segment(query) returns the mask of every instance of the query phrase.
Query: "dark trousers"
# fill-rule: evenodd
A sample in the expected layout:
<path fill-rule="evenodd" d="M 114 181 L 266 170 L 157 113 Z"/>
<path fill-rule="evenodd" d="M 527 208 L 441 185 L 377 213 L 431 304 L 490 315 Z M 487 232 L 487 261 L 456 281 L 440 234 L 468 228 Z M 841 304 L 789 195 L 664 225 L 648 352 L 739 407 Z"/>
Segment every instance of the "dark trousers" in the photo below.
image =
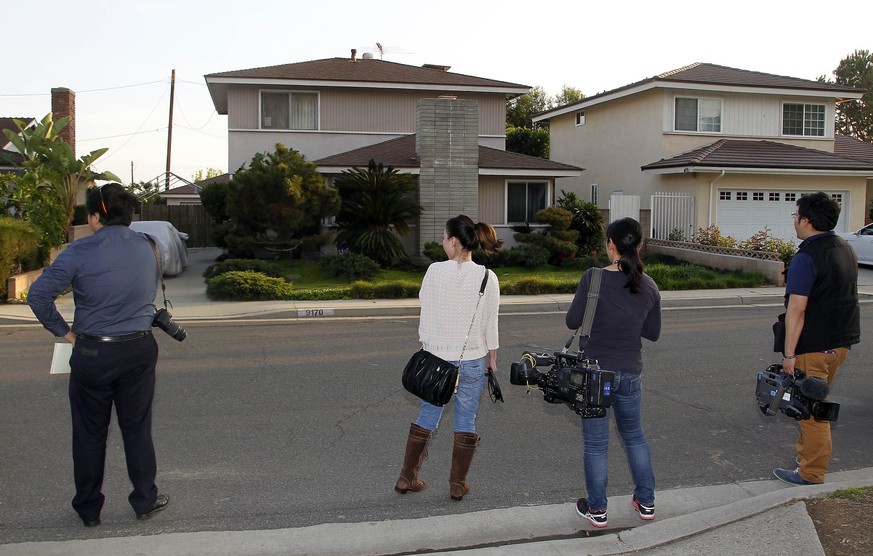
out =
<path fill-rule="evenodd" d="M 104 501 L 102 490 L 106 453 L 106 443 L 113 402 L 122 436 L 129 478 L 134 487 L 128 499 L 136 513 L 145 513 L 155 504 L 158 490 L 154 482 L 156 474 L 156 459 L 152 436 L 152 406 L 155 388 L 155 371 L 158 355 L 158 347 L 153 335 L 148 335 L 131 341 L 110 343 L 77 339 L 70 362 L 71 372 L 69 387 L 72 421 L 72 446 L 76 492 L 71 504 L 84 520 L 99 517 Z"/>

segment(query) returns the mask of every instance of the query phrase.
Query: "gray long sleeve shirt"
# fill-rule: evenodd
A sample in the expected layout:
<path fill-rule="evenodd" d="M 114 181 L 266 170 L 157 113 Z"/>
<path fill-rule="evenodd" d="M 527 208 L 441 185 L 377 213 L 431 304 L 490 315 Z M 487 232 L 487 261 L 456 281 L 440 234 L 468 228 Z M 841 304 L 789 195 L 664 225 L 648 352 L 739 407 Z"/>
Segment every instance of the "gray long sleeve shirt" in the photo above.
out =
<path fill-rule="evenodd" d="M 151 329 L 155 310 L 154 302 L 159 280 L 156 257 L 148 238 L 124 225 L 102 227 L 91 236 L 77 240 L 61 253 L 29 289 L 27 301 L 38 320 L 55 336 L 62 337 L 71 329 L 55 306 L 56 297 L 72 286 L 75 308 L 73 332 L 95 335 L 118 336 Z"/>
<path fill-rule="evenodd" d="M 642 371 L 642 337 L 655 342 L 659 338 L 661 329 L 661 317 L 660 294 L 654 281 L 647 275 L 643 275 L 640 294 L 633 294 L 624 286 L 628 277 L 622 272 L 603 270 L 600 293 L 592 326 L 590 338 L 585 354 L 588 358 L 596 359 L 602 369 L 640 375 Z M 566 325 L 572 330 L 582 325 L 593 270 L 589 269 L 582 276 L 575 295 L 566 315 Z"/>

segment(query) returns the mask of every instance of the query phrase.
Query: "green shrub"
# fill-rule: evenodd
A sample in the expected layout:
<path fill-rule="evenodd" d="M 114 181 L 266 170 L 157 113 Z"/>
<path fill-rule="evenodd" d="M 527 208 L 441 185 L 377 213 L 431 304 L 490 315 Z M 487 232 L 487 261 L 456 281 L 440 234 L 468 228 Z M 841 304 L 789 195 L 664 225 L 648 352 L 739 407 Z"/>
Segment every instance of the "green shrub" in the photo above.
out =
<path fill-rule="evenodd" d="M 39 253 L 39 236 L 29 222 L 0 216 L 0 299 L 6 299 L 7 293 L 7 278 L 14 274 L 39 268 L 41 264 Z"/>
<path fill-rule="evenodd" d="M 526 268 L 535 268 L 548 263 L 550 254 L 546 248 L 537 245 L 527 244 L 523 244 L 512 248 L 504 252 L 503 258 L 507 266 L 522 266 Z"/>
<path fill-rule="evenodd" d="M 448 258 L 441 244 L 437 242 L 426 242 L 422 254 L 432 261 L 436 262 L 448 260 Z"/>
<path fill-rule="evenodd" d="M 787 266 L 797 251 L 797 246 L 793 243 L 771 235 L 769 227 L 765 226 L 764 230 L 759 231 L 746 240 L 739 243 L 736 247 L 743 249 L 754 250 L 780 254 L 780 259 Z"/>
<path fill-rule="evenodd" d="M 275 263 L 268 261 L 253 259 L 227 259 L 223 261 L 209 266 L 204 272 L 203 276 L 207 279 L 212 278 L 233 271 L 252 271 L 274 277 L 283 277 L 282 269 Z"/>
<path fill-rule="evenodd" d="M 252 271 L 231 271 L 207 280 L 207 297 L 214 300 L 230 300 L 241 301 L 264 300 L 280 300 L 289 299 L 293 290 L 293 285 L 282 278 L 271 277 L 264 274 Z"/>
<path fill-rule="evenodd" d="M 322 259 L 320 264 L 322 268 L 326 270 L 333 276 L 346 276 L 350 281 L 359 280 L 369 280 L 380 271 L 380 265 L 372 259 L 366 256 L 354 253 L 344 253 L 342 254 Z"/>
<path fill-rule="evenodd" d="M 351 289 L 351 296 L 355 299 L 397 299 L 417 297 L 421 286 L 419 282 L 408 280 L 396 280 L 387 282 L 374 283 L 363 281 L 357 281 L 352 284 Z"/>
<path fill-rule="evenodd" d="M 548 294 L 575 293 L 578 285 L 578 279 L 569 279 L 547 278 L 533 276 L 520 279 L 511 283 L 501 284 L 501 295 L 537 295 Z"/>
<path fill-rule="evenodd" d="M 697 234 L 695 235 L 694 242 L 703 245 L 732 248 L 736 246 L 737 240 L 731 236 L 722 236 L 720 229 L 715 225 L 711 225 L 707 228 L 698 228 Z"/>

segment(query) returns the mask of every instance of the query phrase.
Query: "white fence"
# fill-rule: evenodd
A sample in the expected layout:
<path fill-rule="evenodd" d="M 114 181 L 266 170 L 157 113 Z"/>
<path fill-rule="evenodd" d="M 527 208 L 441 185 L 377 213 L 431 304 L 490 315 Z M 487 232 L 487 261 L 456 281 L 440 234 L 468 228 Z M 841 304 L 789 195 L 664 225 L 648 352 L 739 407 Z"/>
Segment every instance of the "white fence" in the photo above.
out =
<path fill-rule="evenodd" d="M 609 219 L 610 223 L 619 219 L 627 217 L 640 221 L 640 196 L 636 195 L 617 195 L 613 194 L 610 198 L 609 203 Z"/>
<path fill-rule="evenodd" d="M 696 223 L 695 200 L 694 196 L 686 193 L 664 192 L 656 192 L 651 198 L 651 237 L 655 239 L 671 239 L 670 234 L 674 233 L 673 239 L 688 241 L 692 238 L 696 230 Z"/>

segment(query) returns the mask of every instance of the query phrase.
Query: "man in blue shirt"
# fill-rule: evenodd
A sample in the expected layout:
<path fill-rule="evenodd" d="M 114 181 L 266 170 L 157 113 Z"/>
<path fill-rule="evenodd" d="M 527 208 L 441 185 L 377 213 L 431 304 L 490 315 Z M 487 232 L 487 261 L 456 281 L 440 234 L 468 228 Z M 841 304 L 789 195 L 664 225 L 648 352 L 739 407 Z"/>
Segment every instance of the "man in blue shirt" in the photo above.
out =
<path fill-rule="evenodd" d="M 786 287 L 785 338 L 782 364 L 785 372 L 793 374 L 801 369 L 808 377 L 817 377 L 832 383 L 838 371 L 847 358 L 850 346 L 860 341 L 860 314 L 857 289 L 857 259 L 851 246 L 833 232 L 840 214 L 840 207 L 828 194 L 817 192 L 797 199 L 794 223 L 797 236 L 802 242 L 788 269 Z M 796 443 L 796 457 L 799 467 L 794 470 L 776 468 L 773 475 L 794 486 L 823 483 L 832 453 L 830 422 L 811 418 L 798 420 L 800 435 Z"/>
<path fill-rule="evenodd" d="M 89 227 L 95 234 L 72 243 L 39 277 L 28 292 L 28 304 L 47 330 L 73 344 L 69 393 L 71 407 L 75 495 L 71 503 L 87 527 L 99 526 L 104 497 L 102 491 L 107 436 L 113 403 L 122 434 L 129 476 L 134 487 L 128 499 L 139 519 L 147 519 L 169 503 L 168 495 L 159 495 L 155 484 L 156 460 L 152 436 L 152 414 L 158 346 L 151 332 L 155 309 L 154 302 L 160 277 L 156 253 L 147 237 L 128 228 L 138 201 L 120 185 L 114 183 L 87 190 L 86 197 Z M 72 329 L 55 307 L 55 298 L 72 286 L 75 307 Z"/>

